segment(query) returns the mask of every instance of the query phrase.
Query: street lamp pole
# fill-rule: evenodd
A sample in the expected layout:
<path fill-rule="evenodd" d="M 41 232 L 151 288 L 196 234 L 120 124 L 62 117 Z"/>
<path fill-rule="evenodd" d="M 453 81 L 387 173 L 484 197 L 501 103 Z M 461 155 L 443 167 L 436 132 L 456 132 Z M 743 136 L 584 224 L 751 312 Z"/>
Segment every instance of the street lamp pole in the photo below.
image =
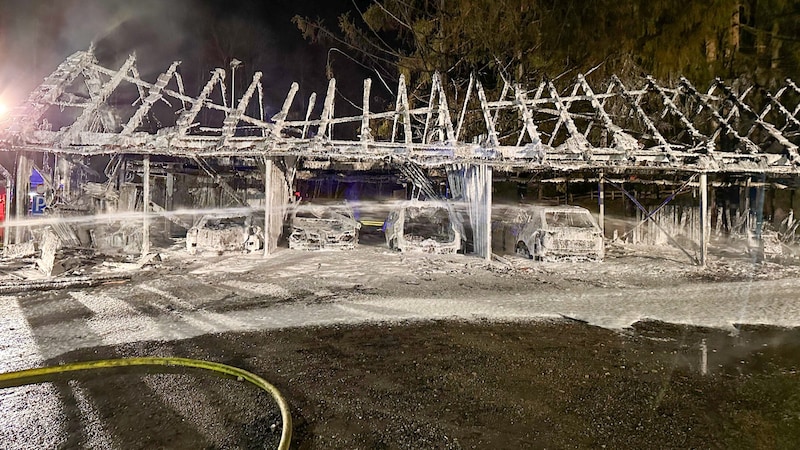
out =
<path fill-rule="evenodd" d="M 239 59 L 233 58 L 230 63 L 231 71 L 231 101 L 230 106 L 232 110 L 234 108 L 235 94 L 235 71 L 242 63 Z"/>

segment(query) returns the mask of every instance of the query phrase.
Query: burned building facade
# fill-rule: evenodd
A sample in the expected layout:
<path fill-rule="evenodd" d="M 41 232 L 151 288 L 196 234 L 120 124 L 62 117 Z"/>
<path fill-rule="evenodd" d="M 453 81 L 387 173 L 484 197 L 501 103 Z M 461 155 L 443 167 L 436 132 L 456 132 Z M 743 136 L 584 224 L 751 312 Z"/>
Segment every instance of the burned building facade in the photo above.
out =
<path fill-rule="evenodd" d="M 44 246 L 86 249 L 99 253 L 147 255 L 177 237 L 191 239 L 195 249 L 232 249 L 269 254 L 278 246 L 299 183 L 308 186 L 330 174 L 343 177 L 376 176 L 389 184 L 405 183 L 419 196 L 437 200 L 458 200 L 467 204 L 465 218 L 473 251 L 482 257 L 491 259 L 493 187 L 508 181 L 526 192 L 566 183 L 590 185 L 600 225 L 604 228 L 605 201 L 615 194 L 638 212 L 640 230 L 654 227 L 679 247 L 663 217 L 679 194 L 692 190 L 697 214 L 691 219 L 696 245 L 684 251 L 703 265 L 711 233 L 749 229 L 763 233 L 766 192 L 791 192 L 788 205 L 780 205 L 785 236 L 796 229 L 793 207 L 800 169 L 799 138 L 800 89 L 790 79 L 774 93 L 758 86 L 730 85 L 718 79 L 703 93 L 684 78 L 672 88 L 646 76 L 637 87 L 627 87 L 618 79 L 605 80 L 602 91 L 595 91 L 583 75 L 564 89 L 548 81 L 532 87 L 505 82 L 498 99 L 489 99 L 479 80 L 471 79 L 465 92 L 450 94 L 437 74 L 433 77 L 427 102 L 410 102 L 404 79 L 399 80 L 394 108 L 374 112 L 370 106 L 371 80 L 364 80 L 360 115 L 336 116 L 337 81 L 332 78 L 319 106 L 317 94 L 297 101 L 298 84 L 292 84 L 278 113 L 265 116 L 261 73 L 256 72 L 246 89 L 228 105 L 224 69 L 215 69 L 197 94 L 186 92 L 176 61 L 153 81 L 141 78 L 132 55 L 119 68 L 106 68 L 89 49 L 71 55 L 31 93 L 27 101 L 0 120 L 0 171 L 5 184 L 4 255 L 28 255 Z M 214 229 L 226 221 L 237 230 L 223 239 Z M 652 207 L 643 200 L 656 186 Z"/>

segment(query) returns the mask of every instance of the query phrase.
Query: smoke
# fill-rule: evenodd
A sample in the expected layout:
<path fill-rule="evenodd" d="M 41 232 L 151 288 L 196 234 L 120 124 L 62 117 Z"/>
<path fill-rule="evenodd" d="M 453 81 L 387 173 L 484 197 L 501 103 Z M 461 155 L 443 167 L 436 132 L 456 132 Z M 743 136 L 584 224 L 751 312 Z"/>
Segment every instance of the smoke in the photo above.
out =
<path fill-rule="evenodd" d="M 0 0 L 0 102 L 13 107 L 23 102 L 31 91 L 63 61 L 74 52 L 87 49 L 93 42 L 100 64 L 110 68 L 118 68 L 129 54 L 136 52 L 138 70 L 143 78 L 152 81 L 175 60 L 183 61 L 180 68 L 188 94 L 198 93 L 215 67 L 228 68 L 233 57 L 245 63 L 236 73 L 236 92 L 243 93 L 256 71 L 264 72 L 263 83 L 268 115 L 274 114 L 277 109 L 268 105 L 281 105 L 293 81 L 300 81 L 300 90 L 291 113 L 293 118 L 300 118 L 306 110 L 306 102 L 312 92 L 324 92 L 327 85 L 324 68 L 327 49 L 306 43 L 291 21 L 293 14 L 334 16 L 334 11 L 344 11 L 350 4 L 350 0 L 330 0 L 322 4 L 309 0 L 253 0 L 238 2 L 218 0 Z M 362 77 L 355 77 L 348 97 L 359 98 Z M 341 101 L 336 111 L 346 115 L 348 104 Z M 341 80 L 340 87 L 346 92 L 348 84 Z M 317 102 L 316 115 L 321 111 L 322 102 Z"/>
<path fill-rule="evenodd" d="M 123 0 L 32 0 L 22 1 L 0 0 L 0 100 L 11 105 L 17 104 L 68 56 L 76 51 L 85 50 L 94 42 L 97 55 L 105 65 L 112 67 L 120 64 L 131 53 L 136 52 L 140 57 L 137 65 L 143 76 L 162 71 L 175 58 L 194 56 L 191 43 L 201 31 L 196 28 L 209 14 L 188 0 L 138 0 L 134 2 Z"/>

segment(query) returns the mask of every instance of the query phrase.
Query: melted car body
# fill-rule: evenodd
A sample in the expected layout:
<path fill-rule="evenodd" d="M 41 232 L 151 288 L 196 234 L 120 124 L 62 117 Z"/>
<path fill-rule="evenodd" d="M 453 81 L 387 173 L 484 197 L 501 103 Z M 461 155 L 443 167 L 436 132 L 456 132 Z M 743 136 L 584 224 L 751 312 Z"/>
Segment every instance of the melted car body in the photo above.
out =
<path fill-rule="evenodd" d="M 198 223 L 187 231 L 186 240 L 187 251 L 191 254 L 208 251 L 219 252 L 237 251 L 253 252 L 262 248 L 261 229 L 252 225 L 250 216 L 224 216 L 206 215 L 201 218 Z"/>
<path fill-rule="evenodd" d="M 539 260 L 578 259 L 602 260 L 604 256 L 604 243 L 601 229 L 590 212 L 581 206 L 563 206 L 533 206 L 526 209 L 528 220 L 521 228 L 517 237 L 516 252 L 522 256 Z"/>
<path fill-rule="evenodd" d="M 305 205 L 298 207 L 291 215 L 291 233 L 289 237 L 289 248 L 303 250 L 342 249 L 353 249 L 358 241 L 358 235 L 361 224 L 355 220 L 352 209 L 346 203 L 336 205 Z"/>
<path fill-rule="evenodd" d="M 459 222 L 452 209 L 445 203 L 441 202 L 412 200 L 402 203 L 390 213 L 384 224 L 384 231 L 387 244 L 389 248 L 400 251 L 419 251 L 429 253 L 458 253 L 462 248 L 462 238 L 463 234 L 459 229 Z"/>

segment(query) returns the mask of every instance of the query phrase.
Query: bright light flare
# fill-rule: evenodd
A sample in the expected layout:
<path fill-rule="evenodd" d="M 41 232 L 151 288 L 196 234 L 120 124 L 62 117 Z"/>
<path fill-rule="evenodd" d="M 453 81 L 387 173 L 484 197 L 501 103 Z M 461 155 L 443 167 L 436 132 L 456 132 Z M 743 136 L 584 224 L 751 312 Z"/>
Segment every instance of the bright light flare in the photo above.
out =
<path fill-rule="evenodd" d="M 8 108 L 5 104 L 1 103 L 0 104 L 0 118 L 1 118 L 6 115 L 7 111 L 8 113 Z"/>

